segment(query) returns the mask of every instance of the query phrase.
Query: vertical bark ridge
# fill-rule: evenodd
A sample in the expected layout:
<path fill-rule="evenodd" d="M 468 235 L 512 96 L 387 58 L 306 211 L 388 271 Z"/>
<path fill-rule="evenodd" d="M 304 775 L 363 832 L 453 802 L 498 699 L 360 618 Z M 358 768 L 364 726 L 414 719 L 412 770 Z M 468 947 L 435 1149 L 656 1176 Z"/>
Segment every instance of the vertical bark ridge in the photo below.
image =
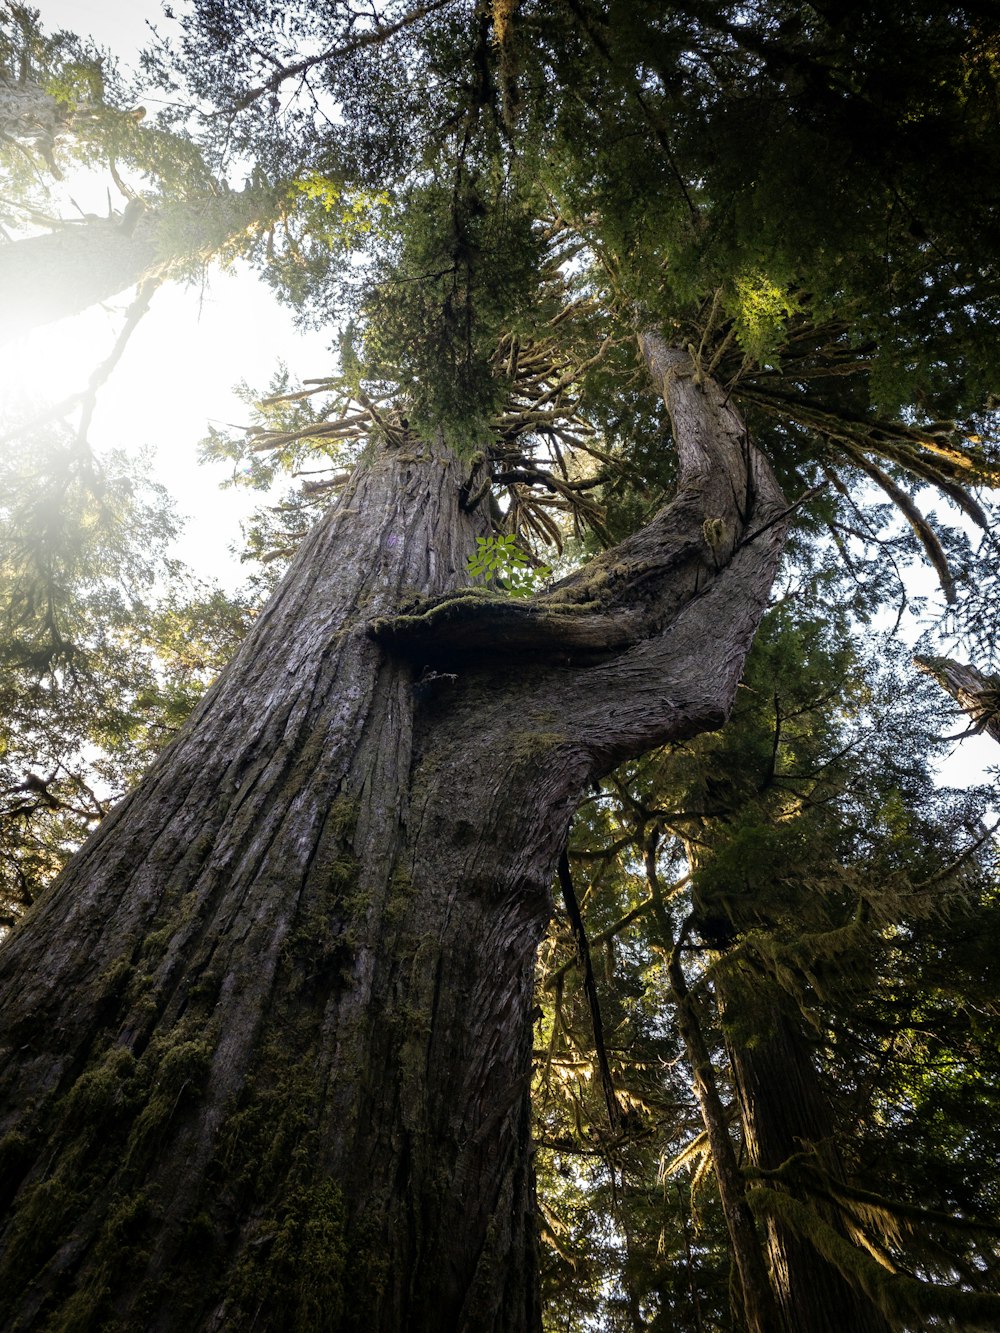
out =
<path fill-rule="evenodd" d="M 310 539 L 277 600 L 184 733 L 145 783 L 104 827 L 4 954 L 9 987 L 30 991 L 36 1020 L 58 1008 L 58 996 L 74 989 L 84 1002 L 58 1033 L 34 1031 L 35 1060 L 7 1059 L 6 1077 L 31 1088 L 39 1110 L 72 1080 L 72 1072 L 102 1056 L 113 1031 L 99 1021 L 107 975 L 117 960 L 132 974 L 163 930 L 168 937 L 143 971 L 138 995 L 127 997 L 117 1037 L 140 1058 L 195 1007 L 193 980 L 213 976 L 208 1001 L 200 1003 L 199 1037 L 209 1047 L 199 1114 L 177 1128 L 171 1148 L 185 1160 L 185 1172 L 154 1171 L 161 1223 L 146 1277 L 164 1268 L 177 1247 L 179 1230 L 201 1201 L 220 1129 L 233 1112 L 275 1013 L 292 1014 L 279 985 L 311 910 L 329 956 L 336 959 L 338 932 L 351 925 L 340 968 L 302 1021 L 325 1035 L 327 1050 L 312 1053 L 331 1064 L 368 1008 L 382 1009 L 397 997 L 373 994 L 390 873 L 405 838 L 411 700 L 409 667 L 388 661 L 365 634 L 365 615 L 415 592 L 428 594 L 460 579 L 475 528 L 458 510 L 458 464 L 433 447 L 423 457 L 390 457 L 358 478 L 336 514 Z M 87 921 L 87 910 L 101 912 L 102 935 L 88 938 L 86 959 L 58 921 Z M 326 1153 L 343 1163 L 356 1146 L 332 1125 Z M 72 1269 L 80 1247 L 75 1240 L 57 1248 L 47 1268 Z M 330 869 L 349 879 L 354 902 L 330 901 Z M 37 1313 L 43 1300 L 41 1283 L 20 1308 Z M 286 700 L 288 674 L 302 682 L 290 704 Z M 31 946 L 48 930 L 46 952 Z M 343 522 L 353 508 L 364 516 L 353 524 Z M 245 1244 L 255 1239 L 253 1224 L 243 1227 Z M 191 855 L 192 829 L 203 845 Z"/>

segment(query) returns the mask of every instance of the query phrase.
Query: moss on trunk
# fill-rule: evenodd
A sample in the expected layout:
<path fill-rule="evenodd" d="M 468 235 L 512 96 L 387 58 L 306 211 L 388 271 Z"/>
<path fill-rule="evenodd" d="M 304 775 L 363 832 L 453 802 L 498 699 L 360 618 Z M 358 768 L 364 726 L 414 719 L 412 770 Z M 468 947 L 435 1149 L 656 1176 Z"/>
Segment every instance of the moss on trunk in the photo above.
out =
<path fill-rule="evenodd" d="M 467 467 L 437 443 L 383 453 L 353 477 L 339 505 L 316 528 L 233 662 L 141 784 L 104 823 L 0 954 L 0 1134 L 12 1166 L 0 1291 L 3 1327 L 175 1330 L 285 1328 L 527 1333 L 540 1325 L 528 1105 L 534 953 L 549 912 L 548 889 L 573 808 L 589 779 L 652 745 L 720 723 L 729 707 L 781 548 L 783 499 L 723 395 L 662 358 L 652 361 L 675 417 L 682 466 L 679 498 L 609 564 L 631 639 L 595 659 L 551 652 L 534 664 L 465 649 L 446 689 L 427 699 L 413 689 L 426 664 L 413 640 L 386 647 L 376 630 L 408 603 L 462 587 L 481 520 L 461 507 Z M 726 514 L 735 540 L 722 557 L 701 539 L 706 512 Z"/>

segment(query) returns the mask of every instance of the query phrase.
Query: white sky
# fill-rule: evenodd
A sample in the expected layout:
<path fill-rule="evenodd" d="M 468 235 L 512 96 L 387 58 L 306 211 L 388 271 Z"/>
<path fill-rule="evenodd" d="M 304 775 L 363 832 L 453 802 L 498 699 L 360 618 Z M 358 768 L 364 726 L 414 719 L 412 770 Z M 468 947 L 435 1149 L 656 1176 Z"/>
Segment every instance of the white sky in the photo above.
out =
<path fill-rule="evenodd" d="M 156 474 L 176 498 L 189 521 L 176 553 L 197 571 L 233 589 L 241 580 L 240 570 L 228 551 L 239 538 L 239 522 L 259 500 L 254 495 L 217 489 L 225 469 L 195 466 L 195 448 L 209 421 L 244 422 L 247 410 L 229 391 L 240 378 L 263 389 L 280 359 L 301 379 L 330 371 L 329 337 L 295 334 L 289 313 L 249 271 L 237 269 L 228 274 L 213 270 L 205 288 L 167 286 L 156 293 L 150 310 L 137 329 L 113 378 L 102 392 L 90 437 L 96 446 L 150 446 L 155 450 Z M 112 346 L 129 294 L 111 312 L 98 308 L 74 320 L 36 332 L 0 364 L 0 395 L 17 385 L 58 399 L 79 388 Z M 68 28 L 111 50 L 126 65 L 132 65 L 148 34 L 147 19 L 167 31 L 157 0 L 37 0 L 45 28 Z M 998 762 L 997 746 L 986 737 L 972 737 L 956 744 L 941 773 L 946 781 L 960 785 L 981 779 L 984 769 Z M 104 210 L 108 180 L 97 179 L 91 197 L 77 199 L 84 209 Z M 952 733 L 963 728 L 957 717 Z"/>
<path fill-rule="evenodd" d="M 89 439 L 96 448 L 148 446 L 155 451 L 155 475 L 174 496 L 189 522 L 175 553 L 198 571 L 215 577 L 231 590 L 242 580 L 241 571 L 227 549 L 239 539 L 239 522 L 262 498 L 254 493 L 219 490 L 225 467 L 195 466 L 196 444 L 206 433 L 208 421 L 246 423 L 249 410 L 231 394 L 232 385 L 243 378 L 254 388 L 265 388 L 280 359 L 300 378 L 330 372 L 329 337 L 296 334 L 289 312 L 250 271 L 239 266 L 227 273 L 213 267 L 204 286 L 166 285 L 154 295 L 150 309 L 133 334 L 119 365 L 100 395 Z M 126 292 L 108 306 L 34 332 L 19 345 L 5 349 L 0 371 L 0 395 L 27 392 L 34 399 L 58 400 L 85 386 L 89 375 L 111 350 L 132 294 Z M 147 18 L 167 29 L 156 2 L 138 0 L 40 0 L 41 21 L 46 30 L 67 28 L 111 50 L 125 65 L 132 65 L 148 35 Z M 83 210 L 105 213 L 109 186 L 116 209 L 124 204 L 108 177 L 95 172 L 88 183 L 74 178 L 70 192 Z"/>

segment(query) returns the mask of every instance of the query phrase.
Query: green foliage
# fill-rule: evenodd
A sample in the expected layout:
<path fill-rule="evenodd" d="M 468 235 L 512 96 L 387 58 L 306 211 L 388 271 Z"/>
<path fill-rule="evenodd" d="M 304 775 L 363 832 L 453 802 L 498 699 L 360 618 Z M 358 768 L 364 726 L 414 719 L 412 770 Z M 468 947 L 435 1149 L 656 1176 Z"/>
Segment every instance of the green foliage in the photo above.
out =
<path fill-rule="evenodd" d="M 15 443 L 9 441 L 0 455 L 0 711 L 0 920 L 6 927 L 31 903 L 84 837 L 176 731 L 245 632 L 252 613 L 250 604 L 194 582 L 164 551 L 179 529 L 172 504 L 161 488 L 147 481 L 143 459 L 112 452 L 102 459 L 56 430 Z"/>
<path fill-rule="evenodd" d="M 867 1245 L 923 1277 L 904 1293 L 911 1309 L 953 1308 L 973 1324 L 976 1307 L 954 1284 L 976 1293 L 995 1287 L 995 1246 L 986 1222 L 996 1216 L 996 1018 L 992 957 L 996 948 L 997 861 L 980 822 L 988 792 L 938 792 L 924 761 L 935 749 L 936 700 L 888 646 L 861 660 L 843 630 L 800 609 L 811 600 L 805 590 L 766 616 L 729 724 L 724 729 L 625 767 L 576 816 L 570 851 L 595 963 L 605 1035 L 619 1097 L 632 1116 L 618 1136 L 609 1134 L 571 934 L 558 920 L 541 958 L 538 995 L 543 1014 L 536 1050 L 538 1139 L 552 1150 L 537 1158 L 552 1328 L 634 1327 L 615 1303 L 623 1290 L 653 1327 L 742 1327 L 726 1293 L 727 1248 L 685 1051 L 678 1043 L 664 960 L 677 947 L 737 1140 L 742 1134 L 728 1051 L 774 1059 L 777 1014 L 807 1054 L 826 1117 L 813 1132 L 841 1163 L 841 1231 L 823 1210 L 834 1186 L 824 1168 L 776 1186 L 796 1210 L 865 1290 Z M 772 1136 L 788 1114 L 779 1071 L 772 1104 L 756 1104 L 754 1136 Z M 883 1203 L 850 1202 L 849 1185 L 877 1196 Z M 691 1192 L 686 1213 L 672 1183 Z M 712 994 L 726 996 L 722 1025 Z M 790 1157 L 809 1146 L 801 1139 L 786 1148 Z M 663 913 L 655 905 L 654 866 Z"/>
<path fill-rule="evenodd" d="M 516 597 L 528 597 L 536 591 L 539 583 L 549 576 L 551 569 L 546 566 L 532 567 L 527 555 L 519 548 L 515 535 L 477 537 L 477 551 L 468 557 L 467 568 L 471 576 L 488 585 L 495 577 L 500 586 L 510 595 Z"/>
<path fill-rule="evenodd" d="M 315 399 L 279 373 L 245 437 L 212 431 L 205 452 L 233 463 L 233 484 L 269 492 L 286 472 L 321 475 L 254 518 L 247 546 L 276 569 L 365 444 L 330 424 L 366 399 L 374 440 L 413 430 L 485 458 L 508 502 L 509 534 L 480 539 L 469 573 L 525 596 L 543 576 L 524 543 L 574 537 L 577 552 L 634 533 L 671 491 L 675 459 L 635 351 L 635 328 L 654 324 L 728 387 L 792 499 L 826 486 L 795 512 L 789 565 L 726 728 L 626 766 L 583 805 L 571 849 L 594 951 L 608 1054 L 625 1116 L 618 1132 L 607 1121 L 571 934 L 557 923 L 542 955 L 536 1102 L 551 1327 L 739 1329 L 729 1298 L 728 1251 L 687 1050 L 674 1018 L 679 964 L 745 1161 L 754 1147 L 740 1116 L 733 1066 L 789 1034 L 826 1109 L 796 1146 L 812 1168 L 755 1177 L 755 1192 L 864 1287 L 867 1246 L 904 1271 L 974 1291 L 996 1281 L 996 1249 L 974 1219 L 998 1215 L 997 863 L 980 826 L 989 793 L 936 793 L 931 778 L 936 703 L 887 639 L 864 655 L 848 641 L 897 594 L 906 562 L 935 543 L 964 576 L 980 642 L 993 645 L 996 546 L 977 559 L 958 525 L 940 540 L 911 510 L 927 485 L 990 524 L 966 485 L 997 476 L 989 395 L 999 392 L 997 24 L 982 6 L 685 3 L 451 4 L 353 48 L 360 16 L 348 6 L 227 6 L 196 0 L 184 12 L 182 49 L 147 56 L 174 104 L 153 127 L 138 118 L 112 73 L 8 6 L 0 14 L 0 64 L 8 83 L 22 67 L 72 115 L 72 152 L 84 161 L 112 157 L 151 179 L 171 254 L 247 254 L 309 323 L 353 318 L 341 345 L 342 383 Z M 102 464 L 54 436 L 7 468 L 0 556 L 3 628 L 1 888 L 13 917 L 186 713 L 248 621 L 252 607 L 186 584 L 156 558 L 173 521 L 120 462 Z M 341 966 L 344 950 L 325 900 L 304 910 L 281 955 L 288 1036 L 222 1129 L 218 1165 L 259 1222 L 239 1275 L 245 1312 L 307 1328 L 334 1325 L 346 1297 L 342 1200 L 309 1177 L 312 1044 L 290 1010 L 318 969 Z M 135 1068 L 95 1064 L 68 1109 L 115 1125 L 137 1114 L 136 1152 L 155 1137 L 168 1102 L 142 1103 Z M 66 1169 L 32 1195 L 34 1242 L 54 1245 L 73 1217 L 75 1177 Z M 206 1050 L 189 1040 L 161 1055 L 165 1097 L 203 1076 Z M 128 1198 L 109 1221 L 109 1242 L 142 1230 L 144 1201 Z M 568 506 L 545 526 L 525 498 L 536 482 Z M 326 888 L 347 896 L 357 868 L 338 848 Z M 872 481 L 910 506 L 907 526 L 871 494 Z M 224 184 L 232 162 L 255 164 L 246 190 Z M 35 199 L 24 166 L 10 166 L 23 204 Z M 596 496 L 585 536 L 579 496 Z M 780 1093 L 760 1113 L 780 1120 Z"/>
<path fill-rule="evenodd" d="M 480 445 L 503 398 L 492 362 L 501 334 L 516 328 L 536 297 L 541 240 L 532 213 L 515 180 L 501 176 L 495 165 L 492 170 L 468 169 L 457 184 L 444 180 L 412 187 L 399 201 L 394 230 L 402 239 L 388 261 L 381 259 L 364 302 L 366 355 L 369 377 L 397 382 L 409 406 L 410 419 L 419 433 L 441 429 L 455 449 L 469 454 Z"/>
<path fill-rule="evenodd" d="M 762 363 L 777 355 L 786 341 L 788 317 L 800 309 L 799 300 L 759 271 L 752 270 L 735 276 L 728 314 L 732 317 L 737 340 L 746 355 L 751 361 Z"/>

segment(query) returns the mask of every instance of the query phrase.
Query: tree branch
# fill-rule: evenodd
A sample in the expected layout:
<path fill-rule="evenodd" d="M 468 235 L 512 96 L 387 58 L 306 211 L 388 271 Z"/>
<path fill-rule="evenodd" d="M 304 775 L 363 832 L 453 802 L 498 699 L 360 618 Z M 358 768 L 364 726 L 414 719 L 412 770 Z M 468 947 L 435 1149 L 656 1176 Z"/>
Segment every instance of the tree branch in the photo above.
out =
<path fill-rule="evenodd" d="M 313 68 L 336 59 L 344 58 L 368 47 L 380 44 L 400 31 L 426 16 L 447 6 L 452 0 L 431 0 L 430 3 L 419 5 L 393 24 L 376 28 L 338 47 L 331 47 L 320 53 L 289 66 L 280 67 L 265 83 L 247 92 L 234 103 L 235 111 L 242 111 L 266 94 L 276 92 L 283 82 L 306 73 Z"/>
<path fill-rule="evenodd" d="M 595 1044 L 595 1052 L 612 1132 L 617 1133 L 622 1124 L 623 1112 L 618 1099 L 610 1069 L 604 1038 L 604 1030 L 587 936 L 573 885 L 567 850 L 563 849 L 558 862 L 558 876 L 565 904 L 572 928 L 583 972 L 584 988 L 590 1012 Z"/>
<path fill-rule="evenodd" d="M 983 673 L 973 666 L 944 657 L 916 656 L 913 661 L 919 669 L 929 675 L 960 704 L 972 719 L 970 731 L 985 732 L 1000 744 L 1000 678 Z"/>
<path fill-rule="evenodd" d="M 755 563 L 773 572 L 771 557 L 781 547 L 788 508 L 764 457 L 753 447 L 740 417 L 716 382 L 698 378 L 688 352 L 668 346 L 655 332 L 640 337 L 640 348 L 671 416 L 680 467 L 676 495 L 643 530 L 598 556 L 547 591 L 521 603 L 477 590 L 451 594 L 409 607 L 404 614 L 373 621 L 369 633 L 387 648 L 412 660 L 434 664 L 475 659 L 493 662 L 504 659 L 577 666 L 602 662 L 662 633 L 684 607 L 713 587 L 749 536 L 769 535 L 760 553 L 744 554 L 744 569 Z"/>

